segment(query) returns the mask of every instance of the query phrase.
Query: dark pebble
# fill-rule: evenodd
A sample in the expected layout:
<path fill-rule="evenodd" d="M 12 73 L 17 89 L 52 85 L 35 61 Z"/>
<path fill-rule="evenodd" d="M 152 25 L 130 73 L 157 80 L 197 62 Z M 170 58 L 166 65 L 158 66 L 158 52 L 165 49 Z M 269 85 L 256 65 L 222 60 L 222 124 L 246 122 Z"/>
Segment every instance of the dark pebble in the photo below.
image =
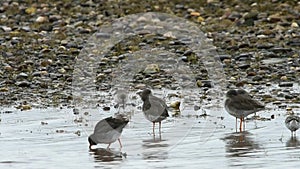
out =
<path fill-rule="evenodd" d="M 202 86 L 200 87 L 212 88 L 212 86 L 213 86 L 211 81 L 209 80 L 202 80 L 201 83 L 202 81 Z"/>
<path fill-rule="evenodd" d="M 241 69 L 246 69 L 250 67 L 250 64 L 242 64 L 237 67 Z"/>
<path fill-rule="evenodd" d="M 20 87 L 30 87 L 31 83 L 27 81 L 18 81 L 20 82 L 16 82 L 15 84 Z"/>
<path fill-rule="evenodd" d="M 235 60 L 247 60 L 251 58 L 252 56 L 253 58 L 253 55 L 249 53 L 243 53 L 235 57 Z"/>
<path fill-rule="evenodd" d="M 188 58 L 186 56 L 182 56 L 181 59 L 182 61 L 187 62 L 188 62 Z"/>
<path fill-rule="evenodd" d="M 291 82 L 280 82 L 279 85 L 279 87 L 293 87 L 293 83 Z"/>
<path fill-rule="evenodd" d="M 73 114 L 76 115 L 80 114 L 79 113 L 79 109 L 75 108 L 73 110 Z"/>
<path fill-rule="evenodd" d="M 300 44 L 300 39 L 296 39 L 292 40 L 288 42 L 287 41 L 287 45 L 291 46 L 295 46 L 293 47 L 298 46 L 299 48 Z"/>
<path fill-rule="evenodd" d="M 275 46 L 274 45 L 274 44 L 269 43 L 265 43 L 263 44 L 258 44 L 255 46 L 259 49 L 269 49 Z"/>
<path fill-rule="evenodd" d="M 110 109 L 110 107 L 103 107 L 104 112 L 105 111 L 109 111 Z"/>
<path fill-rule="evenodd" d="M 255 76 L 251 79 L 254 81 L 259 81 L 263 80 L 263 77 L 258 75 L 256 76 Z"/>
<path fill-rule="evenodd" d="M 231 59 L 231 55 L 219 55 L 218 58 L 222 61 L 226 59 Z"/>
<path fill-rule="evenodd" d="M 271 119 L 275 119 L 275 115 L 273 115 L 275 114 L 271 115 Z"/>
<path fill-rule="evenodd" d="M 288 52 L 293 50 L 290 48 L 283 48 L 277 47 L 279 48 L 274 48 L 270 49 L 271 51 L 276 52 Z"/>

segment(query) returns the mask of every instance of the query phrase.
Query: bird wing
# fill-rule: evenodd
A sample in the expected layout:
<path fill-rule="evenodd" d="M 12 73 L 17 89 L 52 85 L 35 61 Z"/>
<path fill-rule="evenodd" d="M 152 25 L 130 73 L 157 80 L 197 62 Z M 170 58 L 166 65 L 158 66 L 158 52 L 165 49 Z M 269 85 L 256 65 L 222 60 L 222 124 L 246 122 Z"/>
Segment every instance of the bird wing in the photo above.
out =
<path fill-rule="evenodd" d="M 167 105 L 166 105 L 165 101 L 155 96 L 151 95 L 149 97 L 149 101 L 151 106 L 149 110 L 151 110 L 152 114 L 158 116 L 167 116 L 165 117 L 169 116 L 168 113 L 167 109 Z"/>
<path fill-rule="evenodd" d="M 244 111 L 249 111 L 253 110 L 260 109 L 264 108 L 264 105 L 263 105 L 257 101 L 249 97 L 243 97 L 239 95 L 237 96 L 236 96 L 232 99 L 236 100 L 235 104 L 233 104 L 231 105 L 237 109 Z"/>
<path fill-rule="evenodd" d="M 109 122 L 106 120 L 113 117 L 109 117 L 109 118 L 104 119 L 98 122 L 95 127 L 94 132 L 95 134 L 100 133 L 104 133 L 102 134 L 109 132 L 111 130 L 113 130 L 113 126 L 111 126 Z"/>

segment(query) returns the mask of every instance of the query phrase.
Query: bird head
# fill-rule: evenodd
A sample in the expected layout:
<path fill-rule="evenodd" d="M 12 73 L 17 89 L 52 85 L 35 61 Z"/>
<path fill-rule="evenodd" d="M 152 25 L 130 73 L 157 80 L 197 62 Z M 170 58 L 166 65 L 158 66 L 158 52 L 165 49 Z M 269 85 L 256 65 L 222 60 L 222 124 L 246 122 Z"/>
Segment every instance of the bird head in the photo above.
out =
<path fill-rule="evenodd" d="M 91 149 L 91 146 L 96 145 L 98 144 L 96 143 L 95 143 L 91 137 L 90 135 L 88 138 L 88 141 L 90 145 L 89 144 L 89 149 Z"/>
<path fill-rule="evenodd" d="M 149 89 L 145 89 L 142 91 L 137 92 L 137 93 L 141 98 L 143 101 L 147 99 L 151 93 L 151 90 Z"/>
<path fill-rule="evenodd" d="M 226 93 L 226 97 L 229 98 L 236 96 L 238 95 L 236 94 L 238 94 L 236 90 L 232 89 L 231 89 Z"/>

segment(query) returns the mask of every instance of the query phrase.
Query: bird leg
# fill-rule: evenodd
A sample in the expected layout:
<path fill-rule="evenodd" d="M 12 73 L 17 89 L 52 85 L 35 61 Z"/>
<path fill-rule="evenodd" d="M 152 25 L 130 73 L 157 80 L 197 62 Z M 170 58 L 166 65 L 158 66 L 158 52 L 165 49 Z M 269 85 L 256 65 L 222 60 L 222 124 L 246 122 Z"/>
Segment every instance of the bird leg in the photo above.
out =
<path fill-rule="evenodd" d="M 243 127 L 245 131 L 245 120 L 243 116 Z"/>
<path fill-rule="evenodd" d="M 159 134 L 161 134 L 161 122 L 159 122 Z"/>
<path fill-rule="evenodd" d="M 111 144 L 110 142 L 107 147 L 108 150 Z"/>
<path fill-rule="evenodd" d="M 153 134 L 155 137 L 155 130 L 154 132 L 155 126 L 155 122 L 153 122 Z"/>
<path fill-rule="evenodd" d="M 238 124 L 237 120 L 238 118 L 236 116 L 236 133 L 237 131 L 237 122 Z"/>
<path fill-rule="evenodd" d="M 242 128 L 243 118 L 242 116 L 240 119 L 240 132 L 242 132 Z"/>
<path fill-rule="evenodd" d="M 120 150 L 122 148 L 122 144 L 120 138 L 118 138 L 119 146 L 120 144 Z"/>

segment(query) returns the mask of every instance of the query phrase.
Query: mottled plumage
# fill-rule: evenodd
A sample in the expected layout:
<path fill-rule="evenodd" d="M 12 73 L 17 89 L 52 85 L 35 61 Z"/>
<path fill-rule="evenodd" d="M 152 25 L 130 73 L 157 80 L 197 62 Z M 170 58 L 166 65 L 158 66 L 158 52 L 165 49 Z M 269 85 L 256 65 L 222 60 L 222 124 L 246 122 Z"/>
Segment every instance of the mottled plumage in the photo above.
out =
<path fill-rule="evenodd" d="M 240 122 L 240 131 L 242 131 L 242 124 L 244 120 L 244 118 L 250 114 L 257 112 L 263 109 L 264 109 L 265 106 L 253 99 L 251 97 L 245 90 L 241 89 L 235 90 L 232 89 L 228 91 L 226 95 L 227 98 L 225 102 L 225 108 L 228 113 L 233 116 L 236 117 L 236 122 L 237 124 L 237 119 L 238 117 L 241 121 Z"/>
<path fill-rule="evenodd" d="M 122 132 L 124 127 L 126 126 L 129 121 L 126 119 L 122 117 L 112 118 L 114 117 L 108 117 L 98 122 L 95 127 L 94 132 L 94 133 L 89 136 L 88 140 L 90 144 L 90 149 L 92 145 L 96 145 L 99 143 L 109 144 L 107 148 L 109 148 L 110 144 L 118 140 L 121 148 L 122 146 L 121 142 L 119 138 Z"/>
<path fill-rule="evenodd" d="M 169 116 L 166 103 L 165 102 L 165 101 L 157 97 L 152 95 L 151 90 L 148 89 L 144 89 L 142 92 L 138 92 L 143 102 L 143 104 L 142 109 L 146 118 L 147 119 L 152 122 L 153 122 L 153 134 L 155 134 L 154 131 L 154 127 L 156 122 L 160 123 L 159 124 L 159 133 L 161 130 L 161 121 L 165 119 Z"/>
<path fill-rule="evenodd" d="M 116 107 L 121 107 L 122 105 L 123 109 L 125 109 L 127 101 L 128 101 L 128 91 L 121 89 L 117 90 L 116 90 L 114 94 L 114 101 L 117 103 Z"/>
<path fill-rule="evenodd" d="M 300 126 L 300 117 L 295 115 L 290 115 L 286 118 L 285 123 L 286 127 L 290 130 L 292 135 L 296 133 L 296 130 L 298 130 Z"/>

